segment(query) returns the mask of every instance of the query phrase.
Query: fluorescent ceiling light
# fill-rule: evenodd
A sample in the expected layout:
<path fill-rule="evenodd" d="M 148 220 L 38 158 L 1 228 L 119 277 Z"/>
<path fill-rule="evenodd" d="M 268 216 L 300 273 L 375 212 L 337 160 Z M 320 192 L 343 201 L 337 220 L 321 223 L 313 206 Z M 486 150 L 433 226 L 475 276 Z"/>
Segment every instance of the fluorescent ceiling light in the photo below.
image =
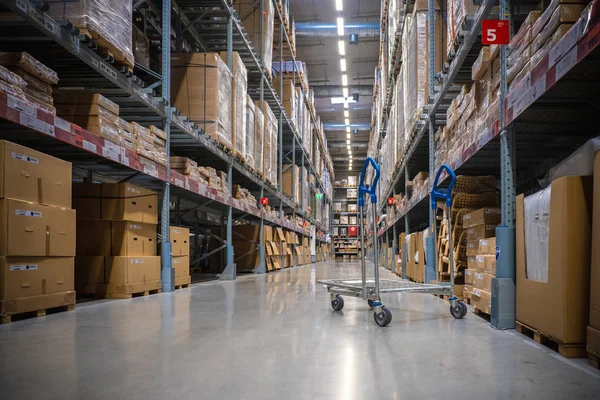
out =
<path fill-rule="evenodd" d="M 338 45 L 339 52 L 340 56 L 344 56 L 345 54 L 345 45 L 344 40 L 339 40 Z"/>
<path fill-rule="evenodd" d="M 337 28 L 338 36 L 344 36 L 344 22 L 343 17 L 338 17 L 337 20 Z"/>
<path fill-rule="evenodd" d="M 349 110 L 344 110 L 344 116 L 345 118 L 349 118 Z"/>
<path fill-rule="evenodd" d="M 342 85 L 344 86 L 348 86 L 348 79 L 347 74 L 343 74 L 342 77 Z"/>
<path fill-rule="evenodd" d="M 347 139 L 350 139 L 351 138 L 351 134 L 349 133 L 346 135 Z"/>
<path fill-rule="evenodd" d="M 346 132 L 349 134 L 351 131 L 350 127 L 348 125 L 346 128 Z"/>
<path fill-rule="evenodd" d="M 349 103 L 350 103 L 355 101 L 345 101 L 345 98 L 343 102 L 344 104 L 344 109 L 348 109 L 349 107 Z"/>
<path fill-rule="evenodd" d="M 345 125 L 349 126 L 350 124 L 350 122 L 348 118 L 345 118 Z"/>
<path fill-rule="evenodd" d="M 343 97 L 345 98 L 349 97 L 349 92 L 347 87 L 344 87 L 342 91 Z"/>
<path fill-rule="evenodd" d="M 346 60 L 345 58 L 341 58 L 340 60 L 340 64 L 341 70 L 342 72 L 346 72 Z"/>
<path fill-rule="evenodd" d="M 351 144 L 351 140 L 349 139 L 346 140 L 347 145 Z"/>
<path fill-rule="evenodd" d="M 336 0 L 336 10 L 339 11 L 343 11 L 343 0 Z"/>
<path fill-rule="evenodd" d="M 348 167 L 350 168 L 347 170 L 352 171 L 352 167 Z"/>
<path fill-rule="evenodd" d="M 344 104 L 344 109 L 348 109 L 348 103 L 356 103 L 356 99 L 355 101 L 352 97 L 331 97 L 331 104 Z"/>
<path fill-rule="evenodd" d="M 351 147 L 348 143 L 347 148 L 350 153 L 351 151 Z"/>

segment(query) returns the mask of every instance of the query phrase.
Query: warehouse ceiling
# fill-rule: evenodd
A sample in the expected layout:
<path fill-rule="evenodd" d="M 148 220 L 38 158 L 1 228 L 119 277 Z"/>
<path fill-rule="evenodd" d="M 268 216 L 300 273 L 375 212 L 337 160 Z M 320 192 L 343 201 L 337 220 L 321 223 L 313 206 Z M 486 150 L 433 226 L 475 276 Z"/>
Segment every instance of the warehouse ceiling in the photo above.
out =
<path fill-rule="evenodd" d="M 337 181 L 349 174 L 356 175 L 366 158 L 370 131 L 372 96 L 375 66 L 377 66 L 380 42 L 377 30 L 353 29 L 346 28 L 343 38 L 345 43 L 345 55 L 348 78 L 349 95 L 359 94 L 359 101 L 348 105 L 351 130 L 351 149 L 354 161 L 352 169 L 349 173 L 349 157 L 343 104 L 332 104 L 330 96 L 342 96 L 342 76 L 338 43 L 341 37 L 336 34 L 327 36 L 328 32 L 318 29 L 316 24 L 329 25 L 337 23 L 338 14 L 344 18 L 344 27 L 354 23 L 362 26 L 378 24 L 380 20 L 380 2 L 376 0 L 342 0 L 343 6 L 342 11 L 336 11 L 336 0 L 290 0 L 290 13 L 294 18 L 297 25 L 296 43 L 298 60 L 303 61 L 307 64 L 309 85 L 315 88 L 315 105 L 324 125 L 329 149 L 333 162 Z M 359 44 L 349 44 L 349 35 L 350 31 L 359 32 Z"/>

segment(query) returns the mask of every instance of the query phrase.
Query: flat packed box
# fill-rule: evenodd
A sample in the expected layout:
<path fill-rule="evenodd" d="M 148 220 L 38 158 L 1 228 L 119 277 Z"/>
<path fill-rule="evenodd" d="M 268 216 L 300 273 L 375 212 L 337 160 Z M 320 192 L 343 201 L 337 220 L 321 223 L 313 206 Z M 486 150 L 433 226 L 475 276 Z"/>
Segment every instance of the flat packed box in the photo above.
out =
<path fill-rule="evenodd" d="M 71 193 L 72 167 L 70 163 L 61 160 L 17 144 L 6 141 L 0 141 L 0 198 L 8 198 L 67 208 L 71 208 Z"/>
<path fill-rule="evenodd" d="M 492 224 L 488 224 L 484 225 L 480 225 L 472 227 L 467 229 L 467 241 L 478 241 L 481 239 L 493 237 L 495 236 L 496 226 L 498 225 Z"/>
<path fill-rule="evenodd" d="M 75 256 L 75 238 L 76 220 L 75 211 L 71 209 L 47 206 L 15 200 L 5 199 L 0 199 L 0 256 Z"/>
<path fill-rule="evenodd" d="M 517 300 L 516 304 L 517 320 L 563 343 L 586 343 L 586 326 L 589 318 L 592 211 L 592 177 L 567 176 L 554 180 L 548 188 L 526 198 L 522 195 L 517 197 L 516 212 L 516 276 Z"/>
<path fill-rule="evenodd" d="M 0 257 L 0 300 L 7 300 L 35 296 L 65 292 L 74 290 L 74 257 Z"/>
<path fill-rule="evenodd" d="M 491 314 L 491 293 L 483 290 L 472 287 L 470 300 L 472 306 L 484 312 L 484 313 Z"/>
<path fill-rule="evenodd" d="M 160 288 L 160 256 L 154 256 L 150 257 L 105 257 L 106 276 L 108 277 L 106 291 L 107 294 L 128 294 L 157 289 Z"/>
<path fill-rule="evenodd" d="M 501 219 L 501 214 L 499 208 L 482 208 L 465 214 L 464 213 L 463 220 L 463 228 L 469 228 L 481 225 L 494 224 L 499 224 Z"/>
<path fill-rule="evenodd" d="M 473 280 L 472 284 L 474 288 L 491 293 L 492 291 L 492 283 L 493 275 L 482 272 L 475 272 L 473 276 Z"/>
<path fill-rule="evenodd" d="M 172 266 L 175 271 L 175 278 L 188 277 L 190 276 L 190 260 L 189 256 L 180 256 L 172 258 Z"/>
<path fill-rule="evenodd" d="M 473 270 L 469 269 L 465 270 L 465 284 L 470 285 L 474 284 L 473 283 L 474 276 L 475 272 Z"/>
<path fill-rule="evenodd" d="M 172 254 L 175 258 L 175 256 L 189 256 L 190 252 L 189 229 L 187 228 L 175 226 L 170 226 L 170 239 L 172 250 Z"/>
<path fill-rule="evenodd" d="M 107 220 L 121 220 L 135 222 L 141 222 L 151 224 L 157 224 L 158 220 L 157 211 L 157 193 L 141 187 L 126 183 L 120 183 L 116 184 L 102 184 L 102 219 Z"/>

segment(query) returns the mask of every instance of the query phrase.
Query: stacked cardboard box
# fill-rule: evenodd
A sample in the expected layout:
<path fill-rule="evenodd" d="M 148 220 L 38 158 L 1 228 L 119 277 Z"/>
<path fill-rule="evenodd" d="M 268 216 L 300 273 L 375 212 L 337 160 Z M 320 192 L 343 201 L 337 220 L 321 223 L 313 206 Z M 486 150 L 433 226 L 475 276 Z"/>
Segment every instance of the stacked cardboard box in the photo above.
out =
<path fill-rule="evenodd" d="M 590 304 L 589 325 L 587 328 L 587 352 L 596 358 L 600 358 L 600 152 L 596 152 L 594 162 L 593 188 L 594 192 L 593 197 L 593 212 L 591 256 L 590 287 Z"/>
<path fill-rule="evenodd" d="M 245 153 L 244 158 L 247 165 L 252 169 L 256 170 L 255 163 L 255 130 L 256 124 L 255 120 L 256 116 L 256 107 L 253 102 L 249 95 L 247 95 L 246 100 L 246 117 L 245 140 Z"/>
<path fill-rule="evenodd" d="M 160 272 L 160 259 L 157 255 L 157 193 L 128 183 L 114 184 L 73 184 L 73 205 L 77 212 L 77 251 L 75 276 L 77 288 L 80 293 L 112 298 L 130 298 L 133 294 L 161 289 Z"/>
<path fill-rule="evenodd" d="M 175 275 L 174 286 L 176 287 L 191 284 L 190 267 L 190 233 L 188 228 L 175 226 L 170 226 L 170 239 L 172 254 L 172 267 L 175 272 L 174 277 Z"/>
<path fill-rule="evenodd" d="M 263 160 L 262 165 L 262 172 L 265 180 L 269 183 L 275 185 L 277 184 L 277 159 L 278 137 L 278 124 L 277 119 L 266 101 L 256 101 L 255 103 L 262 113 L 264 117 L 264 121 L 262 139 L 262 156 Z M 257 142 L 255 141 L 255 151 Z M 255 160 L 258 156 L 258 153 L 255 157 Z"/>
<path fill-rule="evenodd" d="M 291 251 L 288 252 L 289 247 L 287 243 L 287 238 L 281 227 L 275 227 L 273 234 L 273 242 L 274 242 L 279 254 L 279 262 L 282 268 L 286 268 L 291 266 Z"/>
<path fill-rule="evenodd" d="M 278 96 L 280 92 L 280 85 L 282 85 L 282 93 L 281 100 L 284 108 L 293 125 L 298 129 L 298 94 L 295 89 L 293 80 L 288 77 L 281 75 L 273 79 L 273 86 Z"/>
<path fill-rule="evenodd" d="M 10 321 L 10 315 L 42 310 L 60 306 L 73 306 L 75 302 L 74 281 L 75 233 L 75 211 L 71 209 L 71 164 L 25 147 L 5 141 L 0 141 L 0 318 L 4 321 Z"/>
<path fill-rule="evenodd" d="M 511 40 L 507 49 L 508 55 L 507 83 L 510 85 L 515 78 L 519 75 L 524 76 L 532 67 L 530 61 L 532 53 L 530 45 L 533 39 L 537 35 L 533 35 L 532 27 L 539 17 L 541 13 L 537 11 L 530 12 L 517 33 Z M 520 78 L 515 80 L 520 82 Z"/>
<path fill-rule="evenodd" d="M 189 178 L 204 184 L 208 184 L 204 177 L 200 174 L 197 162 L 186 157 L 170 156 L 170 163 L 171 169 L 189 177 Z"/>
<path fill-rule="evenodd" d="M 263 8 L 261 13 L 261 3 L 257 3 L 253 0 L 234 0 L 233 7 L 242 18 L 242 23 L 252 43 L 255 50 L 259 53 L 265 71 L 271 76 L 273 47 L 274 23 L 274 3 L 269 1 L 262 2 Z"/>
<path fill-rule="evenodd" d="M 232 100 L 231 105 L 232 117 L 231 128 L 232 148 L 234 155 L 245 161 L 246 153 L 246 116 L 247 112 L 246 108 L 247 94 L 247 70 L 238 52 L 232 52 L 232 67 L 231 71 L 233 76 L 232 83 Z M 224 62 L 227 62 L 227 52 L 221 52 L 220 55 Z"/>
<path fill-rule="evenodd" d="M 256 207 L 257 203 L 257 201 L 255 197 L 250 193 L 250 191 L 245 188 L 244 188 L 237 184 L 233 184 L 232 187 L 232 197 L 236 199 L 241 200 L 246 203 L 250 206 L 252 207 Z"/>
<path fill-rule="evenodd" d="M 296 165 L 283 165 L 282 177 L 283 181 L 282 184 L 282 188 L 283 194 L 289 197 L 293 197 L 297 205 L 299 204 L 299 200 L 301 200 L 300 181 L 300 168 Z"/>
<path fill-rule="evenodd" d="M 228 185 L 228 178 L 226 173 L 222 171 L 218 171 L 211 167 L 207 167 L 199 166 L 198 170 L 201 176 L 207 181 L 209 186 L 217 190 L 222 193 L 229 194 Z"/>
<path fill-rule="evenodd" d="M 446 44 L 446 57 L 454 50 L 457 36 L 463 29 L 463 24 L 467 17 L 476 13 L 479 6 L 475 4 L 475 1 L 471 0 L 454 0 L 448 4 L 446 36 L 445 40 Z"/>
<path fill-rule="evenodd" d="M 208 135 L 228 149 L 233 150 L 232 137 L 232 87 L 233 77 L 227 66 L 217 53 L 183 53 L 171 55 L 171 104 L 178 109 Z"/>
<path fill-rule="evenodd" d="M 405 236 L 405 240 L 407 251 L 407 269 L 406 273 L 408 278 L 412 279 L 418 282 L 424 282 L 425 276 L 425 257 L 423 235 L 423 231 L 414 233 Z"/>
<path fill-rule="evenodd" d="M 52 96 L 52 85 L 56 85 L 58 81 L 57 73 L 40 62 L 26 52 L 14 52 L 10 53 L 0 53 L 0 66 L 6 66 L 0 72 L 0 80 L 4 81 L 0 88 L 8 93 L 34 104 L 45 111 L 55 115 L 56 113 Z"/>
<path fill-rule="evenodd" d="M 491 306 L 492 280 L 496 275 L 496 255 L 495 228 L 500 222 L 500 209 L 496 208 L 483 208 L 463 215 L 463 229 L 467 229 L 467 265 L 468 269 L 464 271 L 464 298 L 470 298 L 473 306 L 486 313 L 491 314 Z"/>

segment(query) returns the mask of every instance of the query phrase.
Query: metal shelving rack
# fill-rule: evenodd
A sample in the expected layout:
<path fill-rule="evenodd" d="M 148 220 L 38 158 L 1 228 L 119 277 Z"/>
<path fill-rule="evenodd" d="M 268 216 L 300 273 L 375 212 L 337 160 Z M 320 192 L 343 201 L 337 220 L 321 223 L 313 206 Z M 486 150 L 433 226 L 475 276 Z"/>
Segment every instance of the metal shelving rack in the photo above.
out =
<path fill-rule="evenodd" d="M 301 137 L 283 108 L 281 100 L 282 87 L 275 89 L 262 68 L 262 61 L 250 42 L 238 16 L 227 0 L 139 1 L 134 4 L 133 16 L 142 16 L 145 29 L 160 45 L 161 75 L 138 65 L 132 73 L 110 63 L 98 54 L 67 21 L 55 21 L 44 13 L 41 0 L 0 0 L 2 7 L 17 14 L 22 19 L 5 19 L 0 22 L 0 32 L 5 50 L 28 51 L 59 73 L 62 86 L 102 94 L 119 104 L 122 118 L 144 124 L 161 126 L 168 136 L 166 154 L 192 157 L 200 153 L 205 164 L 227 172 L 229 193 L 234 182 L 248 189 L 257 197 L 267 197 L 270 205 L 279 209 L 278 218 L 268 214 L 260 204 L 253 206 L 224 195 L 171 169 L 168 158 L 166 166 L 141 161 L 138 155 L 122 148 L 116 149 L 110 143 L 73 124 L 44 112 L 5 94 L 0 94 L 0 136 L 72 162 L 74 173 L 88 181 L 132 182 L 162 193 L 161 222 L 162 254 L 169 254 L 169 222 L 185 223 L 198 231 L 198 212 L 209 212 L 226 220 L 224 247 L 226 254 L 226 266 L 220 278 L 235 279 L 236 274 L 233 250 L 233 221 L 260 224 L 261 232 L 259 273 L 266 272 L 262 228 L 265 223 L 291 230 L 303 236 L 311 236 L 310 223 L 315 227 L 315 241 L 330 241 L 326 233 L 332 230 L 294 204 L 295 192 L 290 198 L 282 194 L 282 163 L 287 162 L 306 167 L 316 178 L 316 189 L 323 194 L 324 204 L 332 208 L 327 186 L 319 177 Z M 232 51 L 238 51 L 248 71 L 248 92 L 253 99 L 266 100 L 279 120 L 278 163 L 279 186 L 270 185 L 229 152 L 203 133 L 201 129 L 169 105 L 169 99 L 155 94 L 155 89 L 160 86 L 163 94 L 170 93 L 170 52 L 180 50 L 184 40 L 198 51 L 227 51 L 230 68 Z M 283 48 L 292 50 L 276 0 L 259 0 L 262 13 L 265 1 L 273 1 L 276 25 L 280 26 L 279 59 L 283 59 Z M 162 257 L 163 291 L 173 291 L 171 257 Z M 326 168 L 333 180 L 333 170 L 322 135 L 317 134 L 318 144 L 325 159 Z M 295 225 L 296 216 L 303 218 L 302 226 Z M 201 15 L 192 22 L 187 18 L 190 14 Z M 285 213 L 292 215 L 292 224 L 283 217 Z M 312 119 L 316 121 L 313 107 Z"/>
<path fill-rule="evenodd" d="M 505 48 L 501 48 L 500 103 L 499 115 L 488 117 L 487 128 L 476 142 L 447 162 L 459 174 L 500 176 L 502 224 L 496 230 L 497 242 L 502 255 L 498 260 L 493 286 L 491 324 L 498 329 L 513 328 L 515 319 L 515 200 L 517 192 L 530 192 L 536 190 L 536 179 L 548 171 L 551 166 L 568 155 L 589 139 L 597 135 L 594 124 L 597 105 L 593 99 L 600 91 L 600 70 L 597 66 L 600 59 L 600 24 L 586 13 L 539 63 L 508 92 L 506 79 L 507 53 Z M 392 176 L 391 184 L 380 191 L 382 200 L 398 192 L 406 192 L 406 184 L 410 176 L 420 171 L 429 171 L 430 177 L 436 173 L 435 144 L 434 135 L 438 127 L 445 124 L 445 114 L 451 100 L 459 94 L 452 85 L 470 82 L 470 71 L 480 49 L 481 20 L 498 18 L 490 13 L 496 1 L 483 0 L 474 18 L 468 20 L 467 29 L 459 31 L 459 46 L 450 61 L 445 64 L 440 85 L 434 87 L 434 60 L 429 58 L 430 97 L 423 110 L 412 141 L 408 143 Z M 393 236 L 392 242 L 393 254 L 397 253 L 397 231 L 409 233 L 432 225 L 433 214 L 430 205 L 430 186 L 408 201 L 402 212 L 387 220 L 377 233 L 378 240 L 389 244 L 389 231 Z M 394 80 L 400 66 L 401 34 L 404 20 L 402 16 L 392 44 L 384 43 L 383 47 L 392 45 L 392 57 L 387 63 L 389 74 L 388 91 L 383 109 L 383 128 L 374 138 L 380 144 L 387 127 L 386 122 L 390 110 Z M 509 17 L 520 2 L 512 2 L 510 11 L 505 0 L 499 1 L 499 19 L 508 19 L 514 35 L 514 21 Z M 428 245 L 428 260 L 435 260 L 435 244 L 431 235 Z M 435 16 L 433 0 L 429 0 L 428 21 L 434 21 Z M 404 2 L 404 15 L 412 12 L 413 0 Z M 386 205 L 382 203 L 378 205 L 379 215 L 387 211 Z M 433 38 L 433 23 L 429 23 L 429 37 Z M 387 7 L 387 1 L 382 1 L 382 6 Z M 434 265 L 434 280 L 437 273 Z M 384 8 L 382 16 L 387 14 Z"/>

